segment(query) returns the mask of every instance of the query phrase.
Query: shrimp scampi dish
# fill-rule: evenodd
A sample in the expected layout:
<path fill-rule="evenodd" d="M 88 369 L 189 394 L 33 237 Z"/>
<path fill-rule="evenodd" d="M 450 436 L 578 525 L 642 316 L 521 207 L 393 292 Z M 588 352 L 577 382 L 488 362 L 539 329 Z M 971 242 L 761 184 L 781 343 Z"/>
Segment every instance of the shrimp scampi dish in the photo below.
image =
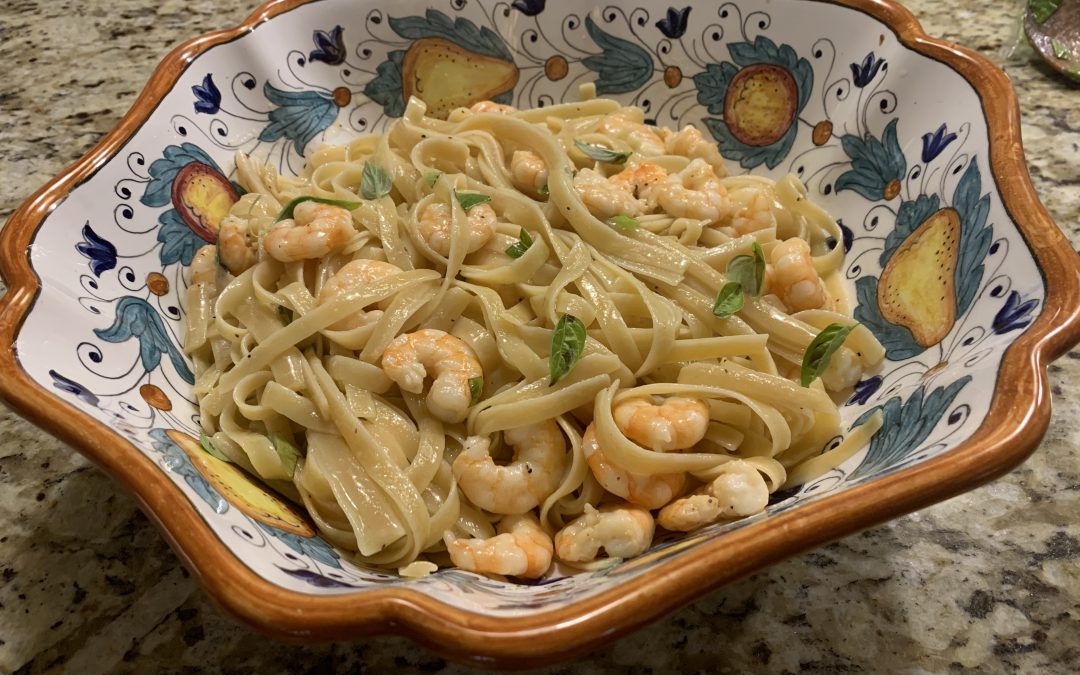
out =
<path fill-rule="evenodd" d="M 416 98 L 385 132 L 315 149 L 300 176 L 286 176 L 248 156 L 238 155 L 236 179 L 246 190 L 222 221 L 215 243 L 195 252 L 188 279 L 184 345 L 194 367 L 203 446 L 304 508 L 321 536 L 355 563 L 415 576 L 447 567 L 522 580 L 603 568 L 648 551 L 656 539 L 766 514 L 772 493 L 819 476 L 854 455 L 882 425 L 879 412 L 847 431 L 837 405 L 884 357 L 872 333 L 852 319 L 842 268 L 841 227 L 809 198 L 799 179 L 730 175 L 716 145 L 693 126 L 670 130 L 646 122 L 642 110 L 597 97 L 586 85 L 581 101 L 527 111 L 487 101 L 434 118 Z"/>

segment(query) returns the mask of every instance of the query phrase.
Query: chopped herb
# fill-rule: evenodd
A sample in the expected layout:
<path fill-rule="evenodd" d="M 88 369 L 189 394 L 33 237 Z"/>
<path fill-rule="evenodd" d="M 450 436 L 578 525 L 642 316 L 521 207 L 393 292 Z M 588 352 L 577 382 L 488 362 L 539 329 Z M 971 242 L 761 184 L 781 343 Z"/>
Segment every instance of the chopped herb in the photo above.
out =
<path fill-rule="evenodd" d="M 479 401 L 483 394 L 484 384 L 484 380 L 482 376 L 471 378 L 468 380 L 471 396 L 471 403 L 474 404 Z"/>
<path fill-rule="evenodd" d="M 301 196 L 290 201 L 281 211 L 274 221 L 276 223 L 284 220 L 293 218 L 295 208 L 300 204 L 308 201 L 342 207 L 350 211 L 354 210 L 362 205 L 360 202 L 333 199 L 311 196 Z"/>
<path fill-rule="evenodd" d="M 459 193 L 455 192 L 456 197 L 463 210 L 467 211 L 474 206 L 492 201 L 490 196 L 478 193 Z"/>
<path fill-rule="evenodd" d="M 549 362 L 550 386 L 555 385 L 559 380 L 570 372 L 582 355 L 586 342 L 586 332 L 584 324 L 577 317 L 570 315 L 563 315 L 559 320 L 552 334 Z"/>
<path fill-rule="evenodd" d="M 537 192 L 541 196 L 549 196 L 549 188 L 547 183 L 546 183 L 540 187 Z"/>
<path fill-rule="evenodd" d="M 744 295 L 741 284 L 737 282 L 728 282 L 720 289 L 713 307 L 713 314 L 718 317 L 722 318 L 730 316 L 736 313 L 744 307 Z"/>
<path fill-rule="evenodd" d="M 808 386 L 817 378 L 821 376 L 828 366 L 831 357 L 843 344 L 852 330 L 860 324 L 845 325 L 831 323 L 817 335 L 804 352 L 801 369 L 801 386 Z"/>
<path fill-rule="evenodd" d="M 293 319 L 293 315 L 292 311 L 281 305 L 277 305 L 277 313 L 286 326 L 291 323 Z"/>
<path fill-rule="evenodd" d="M 300 450 L 289 440 L 275 434 L 271 434 L 270 439 L 282 465 L 291 477 L 295 472 L 296 466 L 301 454 Z"/>
<path fill-rule="evenodd" d="M 519 241 L 508 247 L 505 251 L 511 258 L 517 259 L 524 255 L 531 246 L 534 241 L 530 234 L 523 228 L 521 228 Z"/>
<path fill-rule="evenodd" d="M 429 187 L 433 187 L 438 180 L 444 173 L 440 171 L 429 171 L 424 174 L 423 178 L 425 182 Z"/>
<path fill-rule="evenodd" d="M 1028 8 L 1033 18 L 1037 24 L 1041 25 L 1052 15 L 1058 10 L 1061 0 L 1029 0 L 1028 4 Z"/>
<path fill-rule="evenodd" d="M 229 457 L 216 448 L 211 439 L 205 434 L 200 434 L 200 444 L 207 453 L 219 460 L 232 463 Z"/>
<path fill-rule="evenodd" d="M 389 194 L 392 186 L 391 177 L 383 168 L 372 162 L 365 162 L 361 179 L 361 193 L 364 198 L 370 200 L 379 199 Z"/>
<path fill-rule="evenodd" d="M 596 145 L 588 144 L 575 140 L 574 144 L 580 151 L 593 160 L 600 162 L 619 164 L 625 163 L 632 153 L 628 151 L 624 152 L 615 151 L 605 147 Z"/>
<path fill-rule="evenodd" d="M 754 242 L 752 246 L 753 255 L 742 255 L 734 257 L 728 264 L 726 273 L 730 280 L 739 283 L 746 292 L 756 298 L 764 292 L 764 278 L 766 266 L 763 251 L 758 243 Z"/>
<path fill-rule="evenodd" d="M 616 215 L 609 219 L 609 223 L 619 229 L 624 230 L 632 230 L 638 228 L 640 224 L 638 220 L 626 215 Z"/>
<path fill-rule="evenodd" d="M 1052 39 L 1051 44 L 1055 57 L 1062 60 L 1069 60 L 1071 56 L 1069 48 L 1060 41 L 1056 39 Z"/>

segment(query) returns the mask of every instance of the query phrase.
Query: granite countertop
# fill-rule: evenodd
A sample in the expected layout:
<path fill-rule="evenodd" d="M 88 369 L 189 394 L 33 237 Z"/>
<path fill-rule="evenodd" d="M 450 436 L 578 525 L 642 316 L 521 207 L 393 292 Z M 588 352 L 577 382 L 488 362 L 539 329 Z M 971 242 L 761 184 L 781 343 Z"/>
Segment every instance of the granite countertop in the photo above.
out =
<path fill-rule="evenodd" d="M 1080 672 L 1080 378 L 1080 350 L 1049 367 L 1055 405 L 1053 422 L 1040 448 L 1025 465 L 988 486 L 783 563 L 719 591 L 578 662 L 574 672 L 665 671 L 678 655 L 682 671 L 951 671 L 974 667 L 983 671 Z M 384 672 L 392 668 L 452 672 L 462 670 L 400 638 L 386 637 L 351 643 L 302 647 L 273 642 L 225 616 L 188 574 L 131 498 L 72 449 L 0 407 L 0 672 L 184 672 L 214 666 L 237 672 L 321 672 L 333 667 Z M 117 123 L 166 51 L 183 39 L 242 21 L 256 0 L 60 0 L 7 0 L 0 11 L 0 108 L 0 222 L 33 191 L 81 155 Z M 1053 217 L 1080 247 L 1080 91 L 1033 61 L 1028 51 L 1006 59 L 1003 49 L 1015 40 L 1017 3 L 1007 0 L 908 1 L 928 32 L 971 47 L 1004 64 L 1020 96 L 1025 146 L 1036 188 Z"/>

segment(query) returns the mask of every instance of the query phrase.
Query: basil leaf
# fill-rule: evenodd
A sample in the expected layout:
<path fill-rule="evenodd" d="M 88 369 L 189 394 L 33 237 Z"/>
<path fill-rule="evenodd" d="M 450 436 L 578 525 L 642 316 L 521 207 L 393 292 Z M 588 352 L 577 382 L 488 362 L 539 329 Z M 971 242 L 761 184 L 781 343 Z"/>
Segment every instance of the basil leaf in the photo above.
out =
<path fill-rule="evenodd" d="M 1070 56 L 1070 51 L 1066 45 L 1057 39 L 1052 39 L 1051 44 L 1055 57 L 1062 60 L 1069 60 Z"/>
<path fill-rule="evenodd" d="M 308 201 L 342 207 L 349 211 L 355 210 L 361 206 L 360 202 L 332 199 L 313 196 L 301 196 L 290 201 L 273 221 L 276 223 L 286 219 L 290 219 L 294 217 L 294 209 L 300 204 Z"/>
<path fill-rule="evenodd" d="M 549 386 L 553 386 L 560 379 L 569 373 L 581 357 L 586 343 L 586 332 L 584 324 L 578 318 L 571 315 L 563 315 L 559 320 L 552 334 L 549 362 Z"/>
<path fill-rule="evenodd" d="M 621 230 L 633 230 L 639 227 L 639 221 L 627 215 L 616 215 L 609 219 L 610 224 Z"/>
<path fill-rule="evenodd" d="M 379 199 L 389 194 L 392 186 L 391 177 L 383 168 L 372 162 L 365 162 L 362 173 L 360 193 L 365 199 L 372 200 Z"/>
<path fill-rule="evenodd" d="M 722 318 L 730 316 L 736 313 L 744 307 L 744 296 L 741 284 L 737 282 L 728 282 L 720 289 L 713 307 L 713 314 L 718 317 Z"/>
<path fill-rule="evenodd" d="M 521 228 L 519 241 L 511 245 L 504 251 L 512 258 L 517 259 L 524 255 L 526 251 L 530 248 L 534 241 L 530 234 L 523 228 Z"/>
<path fill-rule="evenodd" d="M 203 449 L 209 454 L 219 460 L 230 463 L 233 462 L 229 457 L 216 448 L 211 439 L 205 434 L 201 434 L 199 441 Z"/>
<path fill-rule="evenodd" d="M 424 174 L 423 178 L 428 187 L 434 187 L 439 178 L 444 174 L 440 171 L 429 171 Z"/>
<path fill-rule="evenodd" d="M 1029 0 L 1028 5 L 1028 9 L 1031 13 L 1035 22 L 1040 25 L 1046 21 L 1058 10 L 1061 0 Z"/>
<path fill-rule="evenodd" d="M 730 280 L 739 283 L 746 292 L 755 297 L 759 297 L 764 291 L 764 280 L 766 265 L 763 251 L 758 243 L 754 242 L 752 246 L 753 255 L 743 255 L 737 256 L 730 261 L 726 269 L 726 273 Z"/>
<path fill-rule="evenodd" d="M 537 191 L 539 196 L 549 196 L 549 188 L 547 183 L 543 184 Z"/>
<path fill-rule="evenodd" d="M 296 465 L 301 455 L 300 450 L 289 440 L 275 434 L 271 434 L 270 439 L 276 453 L 283 466 L 291 476 L 295 473 Z"/>
<path fill-rule="evenodd" d="M 459 193 L 455 192 L 456 197 L 463 210 L 467 211 L 474 206 L 485 203 L 490 202 L 491 198 L 490 196 L 478 193 Z"/>
<path fill-rule="evenodd" d="M 281 305 L 277 305 L 277 313 L 284 323 L 286 325 L 290 324 L 293 320 L 293 314 L 291 310 Z"/>
<path fill-rule="evenodd" d="M 804 353 L 801 368 L 801 383 L 804 387 L 808 386 L 825 371 L 833 354 L 841 347 L 852 330 L 860 324 L 845 325 L 832 323 L 820 332 L 810 344 Z"/>
<path fill-rule="evenodd" d="M 471 403 L 474 404 L 479 401 L 483 394 L 484 382 L 484 378 L 481 376 L 472 378 L 468 380 L 471 396 Z"/>
<path fill-rule="evenodd" d="M 618 164 L 624 164 L 632 153 L 628 151 L 624 152 L 615 151 L 605 147 L 597 145 L 588 144 L 575 140 L 574 145 L 584 154 L 595 161 Z"/>

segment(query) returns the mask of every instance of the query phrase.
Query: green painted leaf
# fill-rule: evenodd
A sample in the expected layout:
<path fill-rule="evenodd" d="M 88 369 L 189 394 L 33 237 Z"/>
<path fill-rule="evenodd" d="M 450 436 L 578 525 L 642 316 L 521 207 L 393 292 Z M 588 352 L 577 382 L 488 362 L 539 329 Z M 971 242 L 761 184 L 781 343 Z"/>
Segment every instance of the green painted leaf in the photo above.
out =
<path fill-rule="evenodd" d="M 268 82 L 263 87 L 264 97 L 277 106 L 268 113 L 268 124 L 259 135 L 260 141 L 273 142 L 283 137 L 292 140 L 297 154 L 303 156 L 306 146 L 315 136 L 324 131 L 336 120 L 340 108 L 330 93 L 319 91 L 295 91 L 278 89 Z"/>
<path fill-rule="evenodd" d="M 360 191 L 362 196 L 366 199 L 371 200 L 380 199 L 390 193 L 392 186 L 392 180 L 389 174 L 380 166 L 372 162 L 365 162 L 362 173 Z"/>
<path fill-rule="evenodd" d="M 276 434 L 271 434 L 270 439 L 282 465 L 291 477 L 295 472 L 296 466 L 301 456 L 300 450 L 290 441 Z"/>
<path fill-rule="evenodd" d="M 718 317 L 723 318 L 733 315 L 743 308 L 744 304 L 744 295 L 741 284 L 737 282 L 728 282 L 720 289 L 713 307 L 713 314 Z"/>
<path fill-rule="evenodd" d="M 939 210 L 940 206 L 940 201 L 937 195 L 921 195 L 915 200 L 902 202 L 897 212 L 896 223 L 894 228 L 886 238 L 883 252 L 878 259 L 883 269 L 891 258 L 893 254 L 902 244 L 926 219 Z"/>
<path fill-rule="evenodd" d="M 580 359 L 583 353 L 587 338 L 585 326 L 580 319 L 571 315 L 563 315 L 559 320 L 552 334 L 549 362 L 549 386 L 553 386 L 563 377 L 568 374 Z"/>
<path fill-rule="evenodd" d="M 867 133 L 864 138 L 848 134 L 841 137 L 841 144 L 852 163 L 852 168 L 839 176 L 835 184 L 835 191 L 852 190 L 873 201 L 883 200 L 886 186 L 894 180 L 902 181 L 906 173 L 906 159 L 899 145 L 896 130 L 898 118 L 894 118 L 884 129 L 880 140 Z"/>
<path fill-rule="evenodd" d="M 226 455 L 216 448 L 211 439 L 205 434 L 201 434 L 199 439 L 201 447 L 209 454 L 217 459 L 225 462 L 232 463 L 231 459 Z"/>
<path fill-rule="evenodd" d="M 909 329 L 889 322 L 881 316 L 877 301 L 878 278 L 864 277 L 856 281 L 856 290 L 858 302 L 854 312 L 855 319 L 870 330 L 878 339 L 886 351 L 886 358 L 893 361 L 905 360 L 924 352 L 925 348 L 917 343 Z"/>
<path fill-rule="evenodd" d="M 992 242 L 993 234 L 992 227 L 986 223 L 990 205 L 989 195 L 983 195 L 981 188 L 981 176 L 974 156 L 955 189 L 952 202 L 961 219 L 961 230 L 956 270 L 954 279 L 956 291 L 956 316 L 962 316 L 973 301 L 984 273 L 984 262 Z"/>
<path fill-rule="evenodd" d="M 173 342 L 171 336 L 157 310 L 145 299 L 135 296 L 125 296 L 120 299 L 116 306 L 114 322 L 109 328 L 92 330 L 98 338 L 110 343 L 122 343 L 134 338 L 138 341 L 140 362 L 145 371 L 153 371 L 160 365 L 162 354 L 167 355 L 174 368 L 181 378 L 189 384 L 194 384 L 195 379 L 183 355 Z"/>
<path fill-rule="evenodd" d="M 588 14 L 585 19 L 585 25 L 590 37 L 602 50 L 601 54 L 587 57 L 582 60 L 583 65 L 597 73 L 596 92 L 602 96 L 610 94 L 626 93 L 638 90 L 648 82 L 654 71 L 653 59 L 649 53 L 638 44 L 610 35 L 599 28 Z"/>
<path fill-rule="evenodd" d="M 505 252 L 512 258 L 517 259 L 524 255 L 534 242 L 532 237 L 527 230 L 521 228 L 519 237 L 519 241 L 508 247 Z"/>
<path fill-rule="evenodd" d="M 764 291 L 764 280 L 766 265 L 763 251 L 758 243 L 754 242 L 752 246 L 752 255 L 742 255 L 734 257 L 727 265 L 726 274 L 730 280 L 737 283 L 749 294 L 758 298 Z"/>
<path fill-rule="evenodd" d="M 825 371 L 833 354 L 842 346 L 850 333 L 858 324 L 846 325 L 832 323 L 820 332 L 809 345 L 804 353 L 801 368 L 801 385 L 807 387 Z"/>
<path fill-rule="evenodd" d="M 428 187 L 434 187 L 439 178 L 444 174 L 440 171 L 429 171 L 424 174 L 423 178 Z"/>
<path fill-rule="evenodd" d="M 639 221 L 627 215 L 617 215 L 610 218 L 608 222 L 619 230 L 631 231 L 638 228 L 640 225 Z"/>
<path fill-rule="evenodd" d="M 492 201 L 490 196 L 478 193 L 463 193 L 455 192 L 456 198 L 463 210 L 467 211 L 473 207 L 480 204 L 486 203 Z"/>
<path fill-rule="evenodd" d="M 471 397 L 471 402 L 474 404 L 479 401 L 483 394 L 484 382 L 484 378 L 481 376 L 472 378 L 468 379 Z"/>
<path fill-rule="evenodd" d="M 384 112 L 388 117 L 397 118 L 403 115 L 405 107 L 402 86 L 402 69 L 406 50 L 397 50 L 387 53 L 387 60 L 381 63 L 376 70 L 376 77 L 365 84 L 364 95 L 382 106 Z"/>
<path fill-rule="evenodd" d="M 159 214 L 158 221 L 160 225 L 155 238 L 163 245 L 159 251 L 159 258 L 163 266 L 173 264 L 178 262 L 186 266 L 190 265 L 197 250 L 207 243 L 192 231 L 182 219 L 176 209 L 169 209 Z"/>
<path fill-rule="evenodd" d="M 290 201 L 282 210 L 274 220 L 275 223 L 294 217 L 294 209 L 301 203 L 310 201 L 329 205 L 338 206 L 349 211 L 355 210 L 361 206 L 360 202 L 324 198 L 313 196 L 301 196 Z"/>
<path fill-rule="evenodd" d="M 163 157 L 154 161 L 149 168 L 150 180 L 147 184 L 140 202 L 146 206 L 155 207 L 165 206 L 171 202 L 171 188 L 176 176 L 182 168 L 191 163 L 196 162 L 208 165 L 221 175 L 221 170 L 211 157 L 196 145 L 186 142 L 179 145 L 169 145 L 163 151 Z"/>
<path fill-rule="evenodd" d="M 460 17 L 453 21 L 445 14 L 434 9 L 428 9 L 423 17 L 415 16 L 411 17 L 389 18 L 389 23 L 392 30 L 401 37 L 413 40 L 429 37 L 440 37 L 469 50 L 487 56 L 513 62 L 512 54 L 498 34 L 486 27 L 479 27 L 471 21 Z"/>
<path fill-rule="evenodd" d="M 1060 5 L 1061 0 L 1028 0 L 1028 8 L 1037 24 L 1043 24 L 1052 15 L 1056 12 Z"/>
<path fill-rule="evenodd" d="M 628 151 L 624 152 L 615 151 L 602 146 L 584 143 L 580 141 L 575 140 L 574 145 L 587 156 L 595 161 L 618 164 L 624 164 L 632 153 Z"/>

